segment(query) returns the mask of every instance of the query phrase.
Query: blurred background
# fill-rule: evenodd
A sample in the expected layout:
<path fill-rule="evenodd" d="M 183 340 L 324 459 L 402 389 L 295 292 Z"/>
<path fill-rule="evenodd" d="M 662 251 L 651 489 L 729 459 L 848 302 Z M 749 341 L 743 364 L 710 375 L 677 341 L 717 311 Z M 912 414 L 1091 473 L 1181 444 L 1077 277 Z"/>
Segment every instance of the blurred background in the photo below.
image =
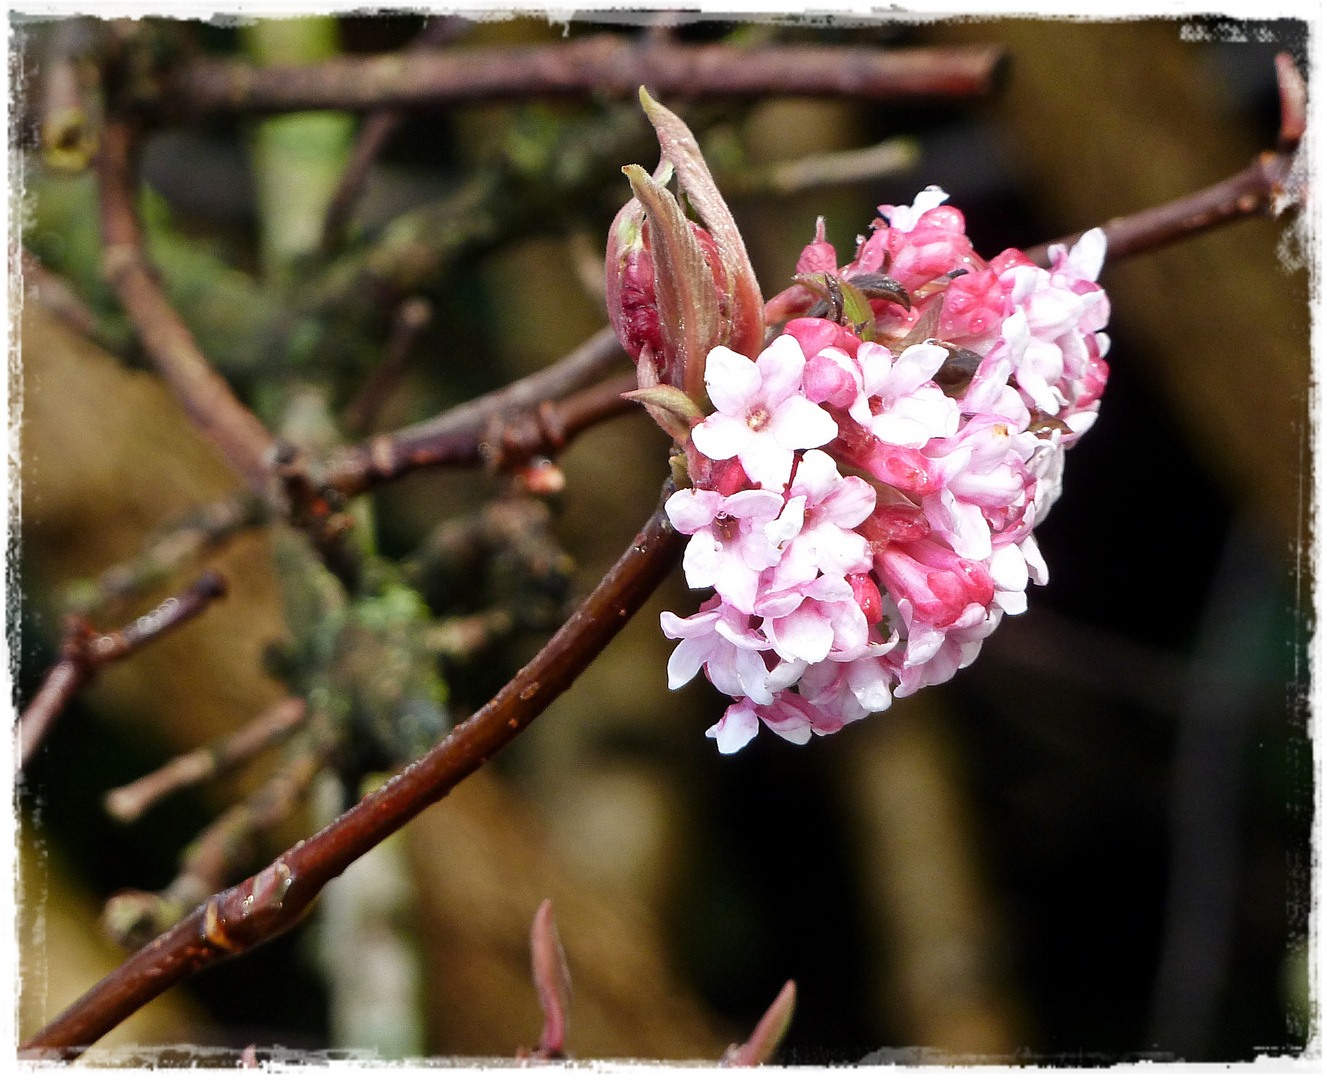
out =
<path fill-rule="evenodd" d="M 502 756 L 334 885 L 299 931 L 187 982 L 103 1040 L 103 1049 L 166 1044 L 369 1050 L 385 1056 L 508 1056 L 539 1038 L 526 938 L 538 902 L 552 897 L 574 985 L 568 1048 L 576 1057 L 714 1058 L 745 1034 L 789 977 L 799 986 L 784 1063 L 998 1059 L 1094 1064 L 1149 1056 L 1228 1061 L 1302 1050 L 1309 1033 L 1308 961 L 1313 755 L 1307 736 L 1309 607 L 1308 273 L 1292 225 L 1253 219 L 1107 268 L 1112 372 L 1098 423 L 1069 457 L 1064 496 L 1037 535 L 1052 577 L 956 679 L 802 748 L 763 734 L 732 759 L 702 735 L 726 703 L 704 684 L 668 693 L 659 610 L 692 613 L 700 600 L 676 573 L 572 690 Z M 153 130 L 142 160 L 150 254 L 205 351 L 262 413 L 265 397 L 334 375 L 342 411 L 385 351 L 392 306 L 357 294 L 289 334 L 289 281 L 307 281 L 496 170 L 530 208 L 408 281 L 431 315 L 369 425 L 388 431 L 550 364 L 604 325 L 600 261 L 608 222 L 629 193 L 619 165 L 657 162 L 649 129 L 618 102 L 565 100 L 413 113 L 384 146 L 339 246 L 324 257 L 299 232 L 321 214 L 356 127 L 349 115 L 320 114 L 322 153 L 299 165 L 288 121 L 217 118 Z M 1011 20 L 937 25 L 675 22 L 676 40 L 906 45 L 993 42 L 1008 51 L 1004 79 L 988 99 L 921 107 L 844 100 L 668 101 L 694 126 L 743 230 L 766 297 L 784 288 L 820 214 L 844 261 L 882 202 L 906 202 L 927 183 L 946 188 L 982 254 L 1042 242 L 1216 183 L 1274 144 L 1279 118 L 1272 56 L 1287 49 L 1305 66 L 1303 24 L 1148 21 L 1104 24 Z M 131 556 L 156 529 L 239 485 L 136 356 L 128 326 L 99 275 L 94 179 L 37 149 L 43 70 L 81 23 L 14 21 L 22 94 L 10 154 L 24 181 L 23 247 L 71 285 L 97 318 L 93 342 L 30 297 L 21 314 L 21 512 L 11 558 L 22 601 L 9 622 L 21 706 L 55 659 L 69 586 Z M 287 636 L 267 530 L 248 530 L 207 562 L 228 574 L 231 594 L 199 619 L 101 675 L 63 716 L 21 781 L 21 1037 L 37 1029 L 126 955 L 97 929 L 103 903 L 119 890 L 165 888 L 188 842 L 271 765 L 170 798 L 127 827 L 102 810 L 104 793 L 243 723 L 286 692 L 263 665 L 266 645 Z M 575 563 L 545 599 L 556 609 L 591 589 L 653 508 L 665 469 L 666 440 L 642 413 L 591 429 L 560 458 L 566 489 L 550 499 L 552 539 Z M 421 17 L 391 14 L 263 24 L 165 24 L 170 47 L 275 63 L 398 49 L 420 33 Z M 438 527 L 510 495 L 508 480 L 481 471 L 420 471 L 373 496 L 380 551 L 403 559 Z M 545 617 L 444 669 L 454 720 L 479 707 L 548 635 Z M 901 139 L 871 177 L 779 193 L 773 165 Z M 449 47 L 562 41 L 563 26 L 520 19 L 454 26 Z M 266 836 L 237 880 L 334 813 L 338 796 L 316 785 L 308 808 Z M 554 183 L 570 140 L 621 154 Z M 482 602 L 457 585 L 429 599 L 436 615 L 473 611 Z M 623 17 L 570 23 L 569 35 L 647 33 Z M 183 573 L 106 625 L 119 625 L 191 579 Z"/>

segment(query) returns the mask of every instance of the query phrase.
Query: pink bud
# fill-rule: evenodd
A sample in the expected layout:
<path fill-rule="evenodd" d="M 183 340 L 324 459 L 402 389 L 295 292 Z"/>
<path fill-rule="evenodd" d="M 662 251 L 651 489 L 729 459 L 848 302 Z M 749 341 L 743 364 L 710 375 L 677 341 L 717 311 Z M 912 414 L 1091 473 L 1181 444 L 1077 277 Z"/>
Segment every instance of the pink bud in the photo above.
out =
<path fill-rule="evenodd" d="M 945 232 L 964 234 L 966 230 L 966 225 L 963 213 L 957 208 L 946 205 L 942 205 L 929 210 L 920 215 L 916 228 L 923 229 L 935 229 Z"/>
<path fill-rule="evenodd" d="M 941 479 L 932 473 L 928 466 L 927 458 L 918 450 L 885 443 L 876 440 L 865 462 L 865 466 L 874 477 L 906 493 L 921 496 L 933 493 L 941 487 Z"/>
<path fill-rule="evenodd" d="M 942 628 L 954 622 L 970 604 L 989 605 L 994 597 L 994 586 L 989 571 L 981 564 L 964 558 L 930 540 L 891 546 L 876 555 L 876 567 L 892 595 L 910 601 L 917 618 L 931 626 Z"/>
<path fill-rule="evenodd" d="M 845 409 L 852 405 L 858 391 L 858 384 L 846 367 L 829 354 L 814 355 L 807 363 L 803 375 L 803 392 L 810 401 L 817 403 L 825 403 Z"/>
<path fill-rule="evenodd" d="M 845 327 L 830 320 L 821 318 L 797 318 L 788 322 L 784 332 L 796 338 L 805 356 L 812 357 L 827 348 L 837 347 L 853 357 L 862 343 L 860 339 Z"/>
<path fill-rule="evenodd" d="M 726 497 L 750 486 L 751 482 L 742 467 L 738 459 L 736 457 L 720 462 L 715 462 L 709 474 L 710 486 Z"/>
<path fill-rule="evenodd" d="M 796 273 L 805 274 L 823 272 L 836 273 L 838 268 L 836 249 L 825 240 L 825 222 L 823 217 L 818 217 L 816 225 L 815 239 L 805 247 L 796 265 Z"/>
<path fill-rule="evenodd" d="M 903 501 L 878 507 L 858 529 L 872 544 L 874 548 L 883 543 L 900 543 L 925 539 L 931 532 L 931 527 L 922 508 L 910 502 Z"/>
<path fill-rule="evenodd" d="M 852 588 L 854 601 L 862 610 L 869 626 L 880 622 L 883 617 L 883 606 L 880 591 L 870 574 L 853 574 L 847 579 Z"/>
<path fill-rule="evenodd" d="M 609 230 L 605 283 L 608 314 L 617 336 L 632 359 L 637 361 L 643 347 L 648 346 L 656 356 L 663 353 L 663 341 L 655 293 L 654 266 L 648 243 L 648 226 L 639 200 L 631 199 L 620 209 Z"/>
<path fill-rule="evenodd" d="M 1008 270 L 1017 266 L 1036 266 L 1021 250 L 1014 248 L 1008 248 L 990 260 L 989 267 L 998 275 L 1002 275 Z"/>
<path fill-rule="evenodd" d="M 971 271 L 954 279 L 945 292 L 939 327 L 939 336 L 943 339 L 967 346 L 974 344 L 989 345 L 991 338 L 999 333 L 1005 313 L 1006 294 L 996 273 L 990 269 Z"/>

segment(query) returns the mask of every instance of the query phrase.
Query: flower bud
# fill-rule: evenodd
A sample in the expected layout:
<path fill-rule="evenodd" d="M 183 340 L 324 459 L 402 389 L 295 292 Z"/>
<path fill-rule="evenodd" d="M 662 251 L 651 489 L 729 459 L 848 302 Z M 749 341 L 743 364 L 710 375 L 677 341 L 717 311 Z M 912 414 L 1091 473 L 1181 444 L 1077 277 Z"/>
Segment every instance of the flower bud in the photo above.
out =
<path fill-rule="evenodd" d="M 742 239 L 689 129 L 677 116 L 653 100 L 642 88 L 641 102 L 659 138 L 663 163 L 653 178 L 637 165 L 624 168 L 636 196 L 621 209 L 610 230 L 606 263 L 607 300 L 610 319 L 624 346 L 637 362 L 642 388 L 660 382 L 679 388 L 696 402 L 705 402 L 704 365 L 709 352 L 720 344 L 753 359 L 764 343 L 763 302 Z M 666 186 L 673 173 L 706 227 L 688 221 L 678 201 Z"/>

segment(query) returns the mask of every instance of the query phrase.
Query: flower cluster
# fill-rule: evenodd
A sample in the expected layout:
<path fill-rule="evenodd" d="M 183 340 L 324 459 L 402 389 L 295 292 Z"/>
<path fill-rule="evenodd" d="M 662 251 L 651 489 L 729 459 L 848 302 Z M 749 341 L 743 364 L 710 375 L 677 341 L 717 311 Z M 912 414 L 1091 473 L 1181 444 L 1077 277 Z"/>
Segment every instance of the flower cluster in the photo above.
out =
<path fill-rule="evenodd" d="M 987 263 L 972 250 L 962 215 L 933 187 L 908 206 L 885 206 L 852 262 L 841 268 L 820 224 L 798 263 L 798 284 L 768 302 L 766 318 L 788 318 L 784 331 L 754 359 L 719 344 L 704 357 L 704 387 L 714 411 L 691 424 L 687 449 L 692 487 L 675 493 L 665 506 L 675 528 L 690 536 L 683 565 L 690 586 L 716 590 L 694 617 L 662 616 L 664 633 L 680 641 L 669 662 L 669 687 L 678 688 L 702 670 L 719 690 L 737 700 L 709 732 L 724 754 L 738 750 L 764 725 L 797 744 L 887 707 L 893 698 L 948 679 L 971 661 L 1003 615 L 1025 610 L 1027 582 L 1045 583 L 1047 572 L 1032 533 L 1059 494 L 1064 451 L 1093 423 L 1106 377 L 1108 298 L 1095 282 L 1106 250 L 1101 231 L 1088 232 L 1071 250 L 1053 247 L 1048 271 L 1011 248 Z"/>

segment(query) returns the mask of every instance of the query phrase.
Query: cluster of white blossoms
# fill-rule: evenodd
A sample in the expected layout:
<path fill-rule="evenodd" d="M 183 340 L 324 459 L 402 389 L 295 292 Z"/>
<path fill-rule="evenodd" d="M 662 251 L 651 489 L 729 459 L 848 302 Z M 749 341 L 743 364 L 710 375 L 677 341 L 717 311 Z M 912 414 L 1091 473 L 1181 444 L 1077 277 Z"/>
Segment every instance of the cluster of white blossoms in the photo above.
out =
<path fill-rule="evenodd" d="M 688 454 L 693 487 L 672 494 L 665 507 L 674 527 L 690 537 L 683 564 L 689 585 L 716 591 L 695 616 L 662 615 L 664 633 L 680 641 L 669 662 L 669 687 L 681 687 L 703 669 L 711 684 L 736 700 L 708 732 L 724 754 L 739 750 L 764 726 L 799 744 L 888 707 L 893 698 L 946 680 L 972 661 L 1003 615 L 1024 611 L 1028 581 L 1044 584 L 1048 574 L 1032 532 L 1059 494 L 1064 451 L 1094 422 L 1106 374 L 1108 300 L 1096 281 L 1106 250 L 1101 230 L 1087 232 L 1072 249 L 1052 248 L 1049 271 L 1011 249 L 987 263 L 971 249 L 962 215 L 933 187 L 907 207 L 885 206 L 852 263 L 840 268 L 821 227 L 798 263 L 799 284 L 769 302 L 765 314 L 798 314 L 755 360 L 720 345 L 705 355 L 704 384 L 713 411 L 690 427 Z"/>

